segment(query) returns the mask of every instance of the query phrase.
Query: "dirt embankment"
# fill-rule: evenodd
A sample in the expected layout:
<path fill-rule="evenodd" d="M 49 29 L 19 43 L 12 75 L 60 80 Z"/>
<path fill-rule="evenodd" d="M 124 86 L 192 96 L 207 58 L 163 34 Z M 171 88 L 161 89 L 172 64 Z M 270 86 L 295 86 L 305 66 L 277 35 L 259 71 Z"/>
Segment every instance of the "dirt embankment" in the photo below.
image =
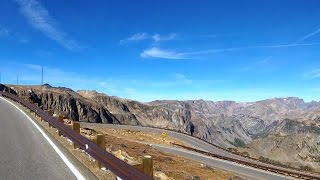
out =
<path fill-rule="evenodd" d="M 180 157 L 170 154 L 162 152 L 148 145 L 144 144 L 145 143 L 169 144 L 173 141 L 179 142 L 174 139 L 169 137 L 164 138 L 161 134 L 148 133 L 144 133 L 140 131 L 123 130 L 103 128 L 95 128 L 95 131 L 105 134 L 106 138 L 106 149 L 109 151 L 116 151 L 120 150 L 126 152 L 129 156 L 134 157 L 138 162 L 140 157 L 147 155 L 151 155 L 153 157 L 155 174 L 163 173 L 167 176 L 174 179 L 219 179 L 223 180 L 228 179 L 233 179 L 234 175 L 231 173 L 220 169 L 212 168 L 202 164 L 190 160 L 185 158 Z"/>

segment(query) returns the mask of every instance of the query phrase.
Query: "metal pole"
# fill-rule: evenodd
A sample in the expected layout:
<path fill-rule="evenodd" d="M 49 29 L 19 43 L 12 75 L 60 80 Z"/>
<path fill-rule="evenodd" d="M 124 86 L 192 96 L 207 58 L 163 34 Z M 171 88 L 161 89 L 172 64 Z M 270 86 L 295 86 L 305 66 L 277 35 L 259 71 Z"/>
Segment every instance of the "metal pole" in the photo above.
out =
<path fill-rule="evenodd" d="M 41 83 L 43 86 L 43 65 L 42 68 L 42 78 Z"/>
<path fill-rule="evenodd" d="M 43 111 L 43 103 L 42 105 L 43 101 L 43 67 L 42 65 L 41 78 L 41 107 Z"/>

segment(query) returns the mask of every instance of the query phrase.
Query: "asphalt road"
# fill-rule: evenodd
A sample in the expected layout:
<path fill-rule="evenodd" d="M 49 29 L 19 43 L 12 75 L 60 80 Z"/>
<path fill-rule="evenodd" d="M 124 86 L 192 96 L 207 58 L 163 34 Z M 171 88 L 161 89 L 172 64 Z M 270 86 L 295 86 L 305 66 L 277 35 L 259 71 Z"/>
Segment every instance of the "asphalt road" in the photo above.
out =
<path fill-rule="evenodd" d="M 144 132 L 155 133 L 161 134 L 164 130 L 168 136 L 176 139 L 182 142 L 186 145 L 190 147 L 217 154 L 223 156 L 244 160 L 248 161 L 248 159 L 241 156 L 224 151 L 204 141 L 194 137 L 184 134 L 172 131 L 165 130 L 154 128 L 137 126 L 117 125 L 111 124 L 107 124 L 87 123 L 80 123 L 88 127 L 101 127 L 117 129 L 123 129 L 136 130 Z M 257 162 L 255 161 L 249 161 L 252 162 Z"/>
<path fill-rule="evenodd" d="M 152 146 L 159 150 L 187 158 L 204 164 L 208 166 L 226 170 L 234 173 L 239 176 L 252 180 L 263 180 L 261 179 L 270 180 L 280 180 L 293 179 L 293 178 L 281 175 L 266 171 L 261 170 L 231 162 L 226 161 L 211 157 L 206 156 L 195 152 L 193 152 L 178 148 L 165 146 L 164 145 L 152 144 Z"/>
<path fill-rule="evenodd" d="M 154 144 L 152 146 L 162 151 L 174 154 L 205 164 L 209 166 L 218 168 L 226 170 L 234 173 L 242 177 L 255 180 L 264 179 L 280 180 L 289 179 L 294 179 L 294 178 L 262 170 L 246 166 L 240 164 L 219 159 L 211 157 L 206 156 L 195 152 L 188 151 L 184 149 L 169 146 Z M 98 127 L 117 129 L 121 129 L 138 130 L 143 132 L 156 133 L 161 134 L 164 130 L 168 136 L 172 137 L 184 142 L 188 146 L 217 154 L 228 157 L 231 157 L 239 159 L 244 159 L 248 161 L 246 158 L 229 153 L 222 150 L 203 141 L 193 137 L 183 134 L 175 132 L 160 129 L 136 126 L 117 125 L 111 124 L 82 123 L 82 127 L 83 126 L 91 128 Z"/>
<path fill-rule="evenodd" d="M 76 177 L 45 138 L 40 133 L 31 122 L 27 119 L 25 115 L 12 105 L 1 98 L 0 99 L 0 179 L 49 179 L 55 180 L 60 179 L 77 179 Z"/>

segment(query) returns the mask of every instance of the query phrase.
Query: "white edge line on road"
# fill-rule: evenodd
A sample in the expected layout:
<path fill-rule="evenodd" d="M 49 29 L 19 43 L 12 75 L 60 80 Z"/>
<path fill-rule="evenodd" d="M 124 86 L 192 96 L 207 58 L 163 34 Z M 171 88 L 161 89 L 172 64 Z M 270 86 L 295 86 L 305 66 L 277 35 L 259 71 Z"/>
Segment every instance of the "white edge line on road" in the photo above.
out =
<path fill-rule="evenodd" d="M 8 100 L 2 97 L 0 97 L 2 99 L 6 101 L 16 108 L 23 114 L 27 117 L 27 118 L 38 130 L 49 143 L 56 152 L 71 171 L 76 177 L 77 179 L 81 180 L 85 180 L 85 178 L 79 171 L 70 161 L 63 153 L 55 144 L 45 132 L 40 128 L 38 124 L 37 124 L 22 110 L 17 106 Z"/>

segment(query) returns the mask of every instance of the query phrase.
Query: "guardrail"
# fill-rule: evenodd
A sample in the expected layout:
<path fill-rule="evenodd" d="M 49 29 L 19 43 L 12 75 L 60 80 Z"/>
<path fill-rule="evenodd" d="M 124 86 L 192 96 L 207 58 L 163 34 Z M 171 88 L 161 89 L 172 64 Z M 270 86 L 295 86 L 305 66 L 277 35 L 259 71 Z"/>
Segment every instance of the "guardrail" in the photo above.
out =
<path fill-rule="evenodd" d="M 202 142 L 215 147 L 216 148 L 222 150 L 231 154 L 243 157 L 249 159 L 261 162 L 263 162 L 259 160 L 259 159 L 247 156 L 234 152 L 230 150 L 217 145 L 207 141 L 199 137 L 195 136 L 192 135 L 182 131 L 178 131 L 171 129 L 164 128 L 160 127 L 146 126 L 142 126 L 144 127 L 156 129 L 159 129 L 169 131 L 173 133 L 178 133 L 183 134 L 190 137 L 190 138 L 194 138 L 202 141 Z M 124 126 L 140 126 L 138 125 L 125 125 L 124 123 Z M 290 169 L 297 170 L 296 168 L 287 167 Z M 120 126 L 122 125 L 121 123 Z"/>
<path fill-rule="evenodd" d="M 36 105 L 32 104 L 25 100 L 15 95 L 5 92 L 0 92 L 0 95 L 4 97 L 9 98 L 19 103 L 34 112 L 37 116 L 41 117 L 45 121 L 46 121 L 52 126 L 57 129 L 65 136 L 70 139 L 73 143 L 77 144 L 80 148 L 86 152 L 92 157 L 99 162 L 117 176 L 125 180 L 151 180 L 152 178 L 144 174 L 135 168 L 131 166 L 125 162 L 117 158 L 108 152 L 104 149 L 100 147 L 93 142 L 87 139 L 78 133 L 67 127 L 64 123 L 59 121 L 55 118 L 44 111 Z"/>
<path fill-rule="evenodd" d="M 287 169 L 270 165 L 260 163 L 254 163 L 237 159 L 223 156 L 215 154 L 209 152 L 196 149 L 186 146 L 175 143 L 170 143 L 173 145 L 192 151 L 209 156 L 220 159 L 228 161 L 234 162 L 252 167 L 268 171 L 280 174 L 287 175 L 298 178 L 312 180 L 318 180 L 320 179 L 320 175 L 309 173 L 301 172 Z"/>
<path fill-rule="evenodd" d="M 286 169 L 294 171 L 300 171 L 298 168 L 290 167 L 284 167 L 280 165 L 264 162 L 259 159 L 248 156 L 246 156 L 242 154 L 234 152 L 228 149 L 224 148 L 212 143 L 205 140 L 199 137 L 194 136 L 189 134 L 185 132 L 180 131 L 176 131 L 172 129 L 168 129 L 159 127 L 146 126 L 142 126 L 145 127 L 155 129 L 159 129 L 169 131 L 173 133 L 179 133 L 191 137 L 189 138 L 194 138 L 202 141 L 202 142 L 212 146 L 223 151 L 228 153 L 232 155 L 238 156 L 246 159 L 256 161 L 257 163 L 261 163 L 274 166 L 275 167 L 283 168 Z M 138 125 L 123 125 L 126 126 L 140 126 Z M 308 173 L 309 172 L 303 171 L 302 172 Z M 320 178 L 320 174 L 315 174 L 318 175 L 319 175 Z M 121 123 L 120 126 L 122 125 Z M 206 152 L 205 150 L 204 152 Z M 311 172 L 310 174 L 312 174 Z"/>
<path fill-rule="evenodd" d="M 159 128 L 160 127 L 142 126 L 138 126 L 141 127 L 145 127 L 153 129 L 164 130 L 169 131 L 173 133 L 178 133 L 189 136 L 190 138 L 194 138 L 202 141 L 202 142 L 215 147 L 228 153 L 250 160 L 255 161 L 255 163 L 246 161 L 244 160 L 239 160 L 234 158 L 230 158 L 225 156 L 218 155 L 207 151 L 203 151 L 186 146 L 185 146 L 178 144 L 172 143 L 170 144 L 176 145 L 189 150 L 194 151 L 199 153 L 217 158 L 222 157 L 219 159 L 221 159 L 234 162 L 238 161 L 239 164 L 249 165 L 249 163 L 254 164 L 249 166 L 258 168 L 260 168 L 255 164 L 260 164 L 273 167 L 273 168 L 278 169 L 278 168 L 283 169 L 289 172 L 299 172 L 294 175 L 298 178 L 300 174 L 305 174 L 311 177 L 303 179 L 318 179 L 320 180 L 320 174 L 310 173 L 304 171 L 300 171 L 299 169 L 291 167 L 283 167 L 278 165 L 270 164 L 263 162 L 258 159 L 246 156 L 236 153 L 233 152 L 227 149 L 223 148 L 211 143 L 204 140 L 198 137 L 193 136 L 189 134 L 182 132 L 175 131 L 171 129 Z M 121 124 L 118 126 L 130 126 L 135 127 L 139 125 L 121 125 Z M 276 173 L 281 174 L 285 174 L 278 171 L 273 171 Z M 289 173 L 288 173 L 284 175 L 289 175 Z M 265 171 L 267 169 L 265 168 L 264 168 Z M 261 168 L 259 169 L 264 169 L 262 168 Z"/>

